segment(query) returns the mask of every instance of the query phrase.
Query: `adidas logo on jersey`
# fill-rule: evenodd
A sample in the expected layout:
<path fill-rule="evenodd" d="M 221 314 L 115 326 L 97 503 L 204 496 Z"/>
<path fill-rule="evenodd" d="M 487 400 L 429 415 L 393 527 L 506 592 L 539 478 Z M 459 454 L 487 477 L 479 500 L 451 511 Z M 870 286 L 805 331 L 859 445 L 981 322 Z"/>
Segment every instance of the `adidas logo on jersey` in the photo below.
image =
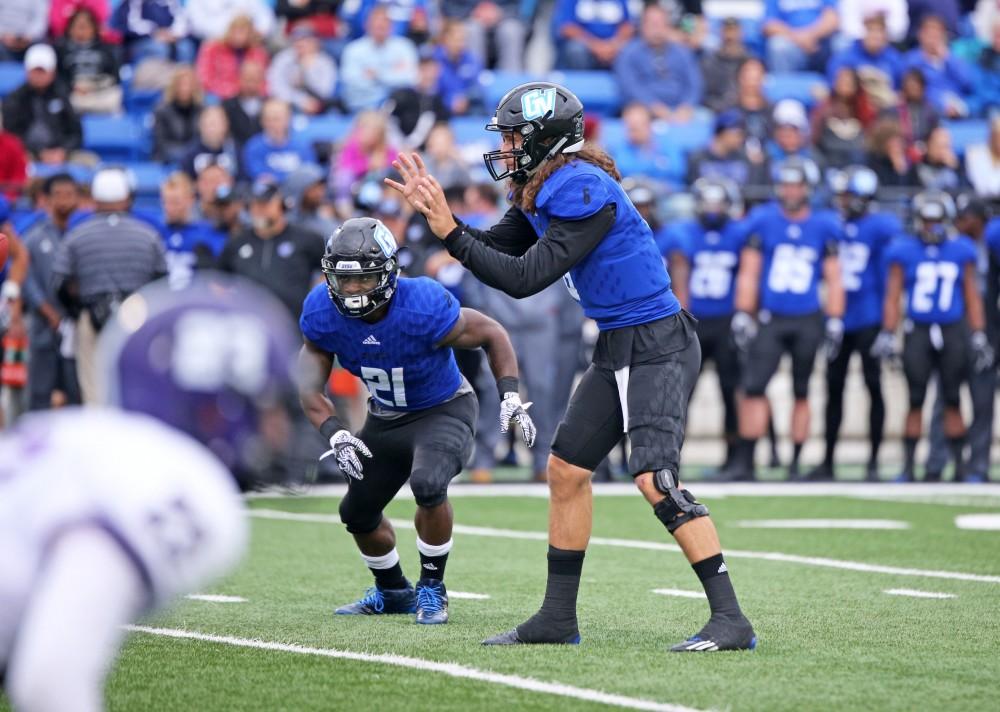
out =
<path fill-rule="evenodd" d="M 362 341 L 362 345 L 380 345 L 380 341 L 377 340 L 374 335 L 370 335 Z"/>
<path fill-rule="evenodd" d="M 728 569 L 724 561 L 720 566 L 717 571 L 717 574 L 727 573 Z"/>

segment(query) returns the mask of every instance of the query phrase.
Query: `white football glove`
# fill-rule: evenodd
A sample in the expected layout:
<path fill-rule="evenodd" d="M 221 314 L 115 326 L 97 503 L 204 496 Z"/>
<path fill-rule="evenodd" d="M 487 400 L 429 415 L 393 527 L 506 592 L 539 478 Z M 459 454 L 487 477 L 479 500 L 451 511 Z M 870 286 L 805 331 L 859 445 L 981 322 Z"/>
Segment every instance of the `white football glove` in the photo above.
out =
<path fill-rule="evenodd" d="M 532 420 L 526 411 L 532 405 L 531 401 L 523 405 L 517 392 L 509 392 L 504 395 L 500 409 L 500 429 L 502 433 L 507 433 L 509 429 L 511 420 L 515 420 L 520 425 L 524 441 L 527 447 L 532 447 L 536 436 L 536 428 Z"/>
<path fill-rule="evenodd" d="M 369 459 L 373 455 L 364 442 L 352 435 L 349 431 L 343 429 L 336 432 L 329 440 L 331 449 L 321 455 L 320 461 L 331 455 L 335 456 L 338 466 L 342 473 L 359 481 L 363 479 L 363 468 L 358 453 Z"/>
<path fill-rule="evenodd" d="M 994 351 L 986 335 L 983 331 L 976 331 L 971 334 L 971 344 L 973 359 L 973 366 L 975 373 L 982 373 L 991 368 L 994 364 Z"/>
<path fill-rule="evenodd" d="M 871 356 L 880 360 L 896 361 L 899 355 L 896 339 L 894 332 L 882 328 L 870 349 Z"/>
<path fill-rule="evenodd" d="M 746 312 L 738 311 L 733 314 L 731 322 L 731 330 L 735 345 L 740 352 L 745 354 L 749 348 L 750 344 L 756 336 L 758 331 L 758 326 L 756 321 L 753 316 Z"/>

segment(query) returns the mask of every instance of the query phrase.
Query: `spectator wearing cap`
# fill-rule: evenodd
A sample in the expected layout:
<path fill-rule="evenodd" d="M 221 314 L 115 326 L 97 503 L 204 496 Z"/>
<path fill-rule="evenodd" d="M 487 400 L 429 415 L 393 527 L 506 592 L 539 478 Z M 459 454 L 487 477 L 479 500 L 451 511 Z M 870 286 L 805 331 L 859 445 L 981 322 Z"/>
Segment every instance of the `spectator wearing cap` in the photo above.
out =
<path fill-rule="evenodd" d="M 291 110 L 287 103 L 277 99 L 269 99 L 265 103 L 261 112 L 262 131 L 247 142 L 243 149 L 242 160 L 243 172 L 252 180 L 263 178 L 272 178 L 277 181 L 283 180 L 287 175 L 305 163 L 316 163 L 316 158 L 312 148 L 307 142 L 290 132 Z"/>
<path fill-rule="evenodd" d="M 104 169 L 95 174 L 90 193 L 96 207 L 95 213 L 72 228 L 60 245 L 52 269 L 53 283 L 63 305 L 69 312 L 79 314 L 76 325 L 77 374 L 84 403 L 94 403 L 97 398 L 95 351 L 97 335 L 122 301 L 134 291 L 167 273 L 165 250 L 159 234 L 152 226 L 129 215 L 131 191 L 128 176 L 121 169 Z"/>
<path fill-rule="evenodd" d="M 926 143 L 926 150 L 921 160 L 913 164 L 912 169 L 915 178 L 914 183 L 919 187 L 926 189 L 937 189 L 956 194 L 968 186 L 968 180 L 960 162 L 952 147 L 951 135 L 946 127 L 940 126 L 931 131 Z"/>
<path fill-rule="evenodd" d="M 415 86 L 395 89 L 381 109 L 389 115 L 394 133 L 399 136 L 403 144 L 414 149 L 422 148 L 431 129 L 437 123 L 447 121 L 451 114 L 444 100 L 439 81 L 441 66 L 433 53 L 423 53 L 420 58 L 418 68 L 418 79 Z"/>
<path fill-rule="evenodd" d="M 717 51 L 703 54 L 701 61 L 701 68 L 705 89 L 703 104 L 715 112 L 720 112 L 735 105 L 738 101 L 739 93 L 738 75 L 741 67 L 750 55 L 744 42 L 742 28 L 737 18 L 725 18 L 721 28 L 721 44 Z"/>
<path fill-rule="evenodd" d="M 277 297 L 297 320 L 300 314 L 303 302 L 315 282 L 325 247 L 325 241 L 313 232 L 289 224 L 284 200 L 278 185 L 268 181 L 257 181 L 253 186 L 250 198 L 251 225 L 238 235 L 228 241 L 219 258 L 218 267 L 221 271 L 232 273 L 257 282 Z"/>
<path fill-rule="evenodd" d="M 99 25 L 91 9 L 81 8 L 74 12 L 68 23 L 66 35 L 56 42 L 56 46 L 60 78 L 71 90 L 70 98 L 75 110 L 80 113 L 119 113 L 122 107 L 122 89 L 119 82 L 119 64 L 112 46 L 101 39 Z"/>
<path fill-rule="evenodd" d="M 465 22 L 468 34 L 469 47 L 485 66 L 506 72 L 519 72 L 523 70 L 524 52 L 531 18 L 522 16 L 523 3 L 519 0 L 441 0 L 441 11 L 444 18 L 461 20 Z M 496 62 L 490 62 L 491 55 L 495 55 Z M 495 50 L 491 54 L 490 47 Z"/>
<path fill-rule="evenodd" d="M 237 94 L 221 103 L 229 122 L 230 131 L 238 150 L 242 151 L 243 147 L 249 139 L 261 131 L 260 115 L 266 96 L 266 66 L 249 60 L 240 66 Z"/>
<path fill-rule="evenodd" d="M 212 200 L 215 217 L 212 222 L 214 228 L 231 239 L 240 234 L 249 224 L 249 218 L 245 211 L 245 205 L 244 198 L 240 189 L 233 185 L 224 184 L 218 187 Z"/>
<path fill-rule="evenodd" d="M 237 95 L 240 90 L 240 69 L 243 64 L 252 62 L 267 68 L 269 61 L 269 54 L 263 46 L 250 18 L 246 15 L 237 15 L 230 23 L 224 37 L 204 42 L 199 51 L 197 61 L 197 74 L 205 91 L 222 99 L 227 99 Z"/>
<path fill-rule="evenodd" d="M 194 182 L 184 173 L 179 171 L 170 174 L 160 186 L 160 197 L 162 209 L 162 219 L 157 226 L 165 246 L 169 281 L 171 288 L 182 289 L 189 285 L 196 269 L 212 268 L 227 239 L 225 232 L 216 230 L 209 222 L 195 219 L 194 210 L 196 199 Z"/>
<path fill-rule="evenodd" d="M 918 46 L 904 56 L 904 69 L 918 69 L 926 79 L 928 99 L 945 117 L 959 117 L 969 114 L 967 101 L 974 88 L 971 68 L 965 61 L 952 54 L 949 47 L 948 31 L 944 22 L 939 15 L 928 14 L 921 20 L 918 33 Z"/>
<path fill-rule="evenodd" d="M 275 17 L 270 2 L 263 0 L 187 0 L 185 7 L 191 34 L 200 41 L 218 40 L 228 33 L 232 22 L 237 16 L 245 16 L 249 18 L 256 33 L 260 38 L 269 38 L 274 29 Z"/>
<path fill-rule="evenodd" d="M 151 58 L 188 64 L 195 60 L 196 47 L 189 35 L 189 25 L 182 0 L 119 0 L 110 20 L 110 26 L 122 35 L 127 59 L 136 64 Z"/>
<path fill-rule="evenodd" d="M 865 131 L 874 121 L 877 114 L 853 69 L 843 66 L 836 74 L 829 96 L 816 106 L 811 116 L 811 134 L 815 146 L 824 157 L 828 166 L 842 168 L 863 163 L 865 150 Z"/>
<path fill-rule="evenodd" d="M 856 71 L 863 86 L 869 88 L 869 92 L 882 101 L 876 102 L 883 108 L 892 103 L 893 90 L 899 88 L 903 67 L 902 57 L 896 49 L 889 44 L 889 35 L 886 16 L 883 12 L 870 12 L 864 16 L 863 27 L 863 35 L 858 39 L 854 40 L 848 48 L 834 56 L 828 67 L 827 76 L 833 84 L 839 70 L 846 67 Z"/>
<path fill-rule="evenodd" d="M 634 28 L 629 17 L 628 4 L 625 0 L 557 0 L 552 21 L 556 40 L 557 55 L 556 66 L 561 69 L 588 70 L 610 67 L 621 50 L 634 34 Z"/>
<path fill-rule="evenodd" d="M 977 144 L 967 147 L 965 155 L 965 169 L 970 182 L 979 197 L 995 201 L 1000 200 L 1000 116 L 992 118 L 987 142 L 983 144 Z"/>
<path fill-rule="evenodd" d="M 225 111 L 220 105 L 205 107 L 199 116 L 196 142 L 187 152 L 181 162 L 182 169 L 193 179 L 209 164 L 217 164 L 226 169 L 232 176 L 239 173 L 238 152 L 235 142 L 230 135 L 228 121 Z"/>
<path fill-rule="evenodd" d="M 632 40 L 620 53 L 614 64 L 614 71 L 624 102 L 645 104 L 655 118 L 680 123 L 688 121 L 693 116 L 693 108 L 701 102 L 703 86 L 700 70 L 693 54 L 687 47 L 672 40 L 673 32 L 666 9 L 654 4 L 645 6 L 640 21 L 639 37 Z"/>
<path fill-rule="evenodd" d="M 67 313 L 59 299 L 52 280 L 54 258 L 69 229 L 70 219 L 80 206 L 81 198 L 79 187 L 69 173 L 56 173 L 44 180 L 41 190 L 45 214 L 24 234 L 24 244 L 30 255 L 29 270 L 23 289 L 24 302 L 32 317 L 29 323 L 29 341 L 31 352 L 29 364 L 29 410 L 47 409 L 58 403 L 80 404 L 80 395 L 75 362 L 67 332 Z"/>
<path fill-rule="evenodd" d="M 479 88 L 479 76 L 483 67 L 481 60 L 467 48 L 467 34 L 466 25 L 459 20 L 449 19 L 444 22 L 438 46 L 434 48 L 433 55 L 440 67 L 437 88 L 445 105 L 452 115 L 463 115 L 469 113 L 470 108 L 482 106 Z"/>
<path fill-rule="evenodd" d="M 807 70 L 822 70 L 829 55 L 831 36 L 838 30 L 839 24 L 835 0 L 766 0 L 763 31 L 767 39 L 767 62 L 771 71 L 780 73 Z"/>
<path fill-rule="evenodd" d="M 391 169 L 392 161 L 396 159 L 398 151 L 389 140 L 387 119 L 380 112 L 364 111 L 356 116 L 351 132 L 331 168 L 331 176 L 330 181 L 338 214 L 342 217 L 349 217 L 350 208 L 355 185 L 368 175 L 381 175 Z"/>
<path fill-rule="evenodd" d="M 20 61 L 31 44 L 45 40 L 48 25 L 49 3 L 45 0 L 4 0 L 0 5 L 0 25 L 3 29 L 0 35 L 0 61 Z"/>
<path fill-rule="evenodd" d="M 769 156 L 773 165 L 793 155 L 812 161 L 821 170 L 825 162 L 809 142 L 809 122 L 803 105 L 795 99 L 784 99 L 775 105 L 773 115 L 773 131 L 772 140 L 769 146 Z"/>
<path fill-rule="evenodd" d="M 155 110 L 153 116 L 153 155 L 156 160 L 172 164 L 180 163 L 196 143 L 199 117 L 203 107 L 203 99 L 202 90 L 194 70 L 189 66 L 182 65 L 173 71 L 159 106 Z"/>
<path fill-rule="evenodd" d="M 327 199 L 326 175 L 321 168 L 313 164 L 306 164 L 287 176 L 281 186 L 289 213 L 288 220 L 295 227 L 315 233 L 325 240 L 335 231 L 339 224 L 336 220 L 333 208 Z"/>
<path fill-rule="evenodd" d="M 863 39 L 868 31 L 867 23 L 871 20 L 879 17 L 887 35 L 887 41 L 898 45 L 905 41 L 909 24 L 908 5 L 907 0 L 838 0 L 837 9 L 840 20 L 839 31 L 843 38 L 852 42 Z"/>
<path fill-rule="evenodd" d="M 50 45 L 39 44 L 31 47 L 25 55 L 24 65 L 27 73 L 26 82 L 9 94 L 3 101 L 3 126 L 18 137 L 35 159 L 47 164 L 61 165 L 67 161 L 71 153 L 79 148 L 82 142 L 82 129 L 80 121 L 70 102 L 69 94 L 65 87 L 56 77 L 57 60 L 55 50 Z"/>
<path fill-rule="evenodd" d="M 688 159 L 685 182 L 690 185 L 700 178 L 706 177 L 730 179 L 740 186 L 762 186 L 768 184 L 768 171 L 765 158 L 761 155 L 755 156 L 756 161 L 752 160 L 746 149 L 746 135 L 744 118 L 738 110 L 730 109 L 716 116 L 713 138 L 707 147 L 691 154 Z"/>
<path fill-rule="evenodd" d="M 967 371 L 969 391 L 972 409 L 972 421 L 966 432 L 966 442 L 968 446 L 968 458 L 965 464 L 963 481 L 971 483 L 986 482 L 989 477 L 990 461 L 997 380 L 997 372 L 994 367 L 977 371 L 970 362 Z M 957 232 L 975 241 L 978 252 L 977 268 L 979 275 L 978 283 L 986 312 L 986 333 L 995 350 L 998 344 L 997 333 L 998 320 L 995 265 L 991 266 L 990 248 L 987 244 L 986 229 L 989 219 L 987 206 L 979 199 L 963 193 L 956 201 L 956 216 L 954 225 Z M 943 472 L 951 457 L 943 426 L 944 403 L 938 388 L 928 433 L 929 449 L 925 471 L 931 473 Z"/>
<path fill-rule="evenodd" d="M 392 25 L 386 7 L 376 5 L 369 14 L 366 24 L 366 35 L 351 42 L 345 47 L 341 60 L 341 96 L 347 110 L 352 112 L 379 107 L 394 89 L 413 86 L 416 82 L 418 58 L 415 46 L 408 38 L 391 35 Z"/>
<path fill-rule="evenodd" d="M 337 76 L 336 66 L 333 59 L 325 53 L 313 30 L 307 24 L 294 29 L 290 36 L 292 44 L 274 56 L 268 69 L 267 82 L 272 96 L 287 102 L 298 112 L 310 115 L 323 113 L 333 100 Z"/>
<path fill-rule="evenodd" d="M 653 115 L 646 105 L 639 103 L 632 103 L 623 108 L 622 119 L 624 130 L 624 141 L 613 148 L 612 153 L 615 157 L 616 164 L 623 176 L 632 177 L 641 176 L 659 181 L 670 182 L 681 176 L 677 156 L 672 152 L 666 151 L 663 143 L 657 140 L 654 132 Z"/>

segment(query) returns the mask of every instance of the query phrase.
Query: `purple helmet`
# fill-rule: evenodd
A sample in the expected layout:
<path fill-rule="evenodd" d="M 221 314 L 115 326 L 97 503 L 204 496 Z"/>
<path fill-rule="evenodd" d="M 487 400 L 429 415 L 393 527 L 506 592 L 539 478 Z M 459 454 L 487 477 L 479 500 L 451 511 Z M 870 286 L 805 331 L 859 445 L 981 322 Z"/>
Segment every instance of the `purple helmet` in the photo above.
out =
<path fill-rule="evenodd" d="M 98 352 L 104 403 L 150 415 L 202 442 L 221 459 L 244 489 L 282 479 L 291 442 L 291 409 L 295 407 L 294 368 L 300 341 L 286 309 L 272 296 L 253 284 L 220 274 L 202 271 L 184 291 L 172 291 L 164 280 L 148 285 L 125 300 L 101 333 Z"/>

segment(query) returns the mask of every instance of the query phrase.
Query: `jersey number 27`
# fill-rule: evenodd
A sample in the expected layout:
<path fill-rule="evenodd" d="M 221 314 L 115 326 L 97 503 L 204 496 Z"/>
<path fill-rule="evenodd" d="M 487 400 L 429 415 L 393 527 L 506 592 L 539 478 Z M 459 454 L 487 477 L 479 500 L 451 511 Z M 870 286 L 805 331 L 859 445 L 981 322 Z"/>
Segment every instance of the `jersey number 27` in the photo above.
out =
<path fill-rule="evenodd" d="M 953 300 L 954 286 L 959 274 L 959 266 L 953 262 L 922 262 L 917 265 L 915 273 L 915 282 L 911 301 L 913 312 L 926 313 L 933 311 L 935 307 L 934 295 L 937 291 L 937 307 L 940 312 L 947 312 L 950 308 Z"/>

